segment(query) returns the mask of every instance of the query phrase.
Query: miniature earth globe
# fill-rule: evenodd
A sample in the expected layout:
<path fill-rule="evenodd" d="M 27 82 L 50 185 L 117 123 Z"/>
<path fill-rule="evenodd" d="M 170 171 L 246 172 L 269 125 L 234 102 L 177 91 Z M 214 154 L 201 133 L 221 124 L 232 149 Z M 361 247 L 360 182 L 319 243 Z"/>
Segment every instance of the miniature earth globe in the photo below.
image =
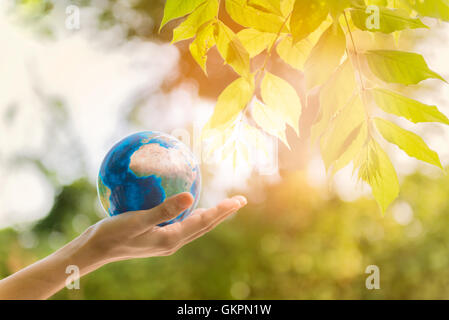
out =
<path fill-rule="evenodd" d="M 125 212 L 150 209 L 162 203 L 166 198 L 182 192 L 190 192 L 194 198 L 194 204 L 175 218 L 161 224 L 161 226 L 181 221 L 191 213 L 198 202 L 201 185 L 201 177 L 199 165 L 193 154 L 187 146 L 175 138 L 167 134 L 154 131 L 146 131 L 133 134 L 116 143 L 106 155 L 101 165 L 97 182 L 97 188 L 101 204 L 105 211 L 111 216 L 117 215 Z"/>

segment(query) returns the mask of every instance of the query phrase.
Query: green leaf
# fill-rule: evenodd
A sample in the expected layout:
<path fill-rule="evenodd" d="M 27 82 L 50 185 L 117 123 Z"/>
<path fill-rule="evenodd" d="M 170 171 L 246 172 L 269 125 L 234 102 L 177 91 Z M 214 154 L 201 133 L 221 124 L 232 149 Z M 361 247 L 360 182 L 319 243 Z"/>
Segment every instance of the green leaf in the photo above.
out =
<path fill-rule="evenodd" d="M 287 139 L 286 134 L 286 123 L 277 110 L 269 105 L 265 105 L 258 100 L 255 101 L 252 108 L 252 116 L 257 125 L 262 128 L 265 132 L 278 138 L 290 149 Z"/>
<path fill-rule="evenodd" d="M 233 31 L 220 21 L 219 21 L 217 25 L 216 42 L 217 48 L 220 54 L 227 64 L 228 64 L 233 68 L 235 72 L 244 77 L 248 77 L 250 72 L 250 61 L 249 54 L 246 50 L 243 45 Z"/>
<path fill-rule="evenodd" d="M 405 118 L 410 121 L 415 123 L 426 122 L 440 122 L 449 125 L 449 120 L 445 115 L 440 112 L 436 106 L 430 106 L 388 90 L 379 88 L 371 89 L 371 92 L 376 103 L 383 111 Z"/>
<path fill-rule="evenodd" d="M 358 170 L 360 179 L 366 182 L 371 186 L 373 195 L 380 207 L 383 213 L 384 213 L 392 202 L 396 199 L 399 194 L 399 183 L 396 172 L 388 156 L 375 140 L 370 140 L 369 143 L 364 146 L 354 162 L 355 166 Z"/>
<path fill-rule="evenodd" d="M 430 69 L 422 56 L 418 54 L 409 52 L 389 50 L 371 50 L 364 53 L 372 73 L 380 79 L 389 83 L 398 83 L 407 85 L 416 84 L 426 79 L 433 78 L 439 79 L 446 82 L 442 77 Z"/>
<path fill-rule="evenodd" d="M 164 15 L 160 27 L 159 32 L 166 23 L 174 19 L 179 18 L 191 13 L 195 9 L 202 3 L 206 1 L 204 0 L 167 0 L 164 9 Z"/>
<path fill-rule="evenodd" d="M 393 123 L 383 119 L 377 118 L 374 120 L 378 130 L 387 141 L 396 145 L 410 156 L 439 167 L 442 169 L 442 166 L 438 154 L 434 151 L 430 149 L 422 138 L 414 133 L 404 129 Z"/>
<path fill-rule="evenodd" d="M 428 28 L 422 21 L 416 18 L 410 18 L 410 17 L 407 11 L 400 9 L 390 9 L 382 7 L 379 7 L 379 25 L 377 30 L 375 24 L 369 25 L 370 17 L 374 14 L 365 8 L 355 8 L 351 9 L 351 17 L 355 26 L 361 30 L 366 31 L 388 33 L 407 29 Z"/>
<path fill-rule="evenodd" d="M 282 15 L 281 10 L 281 1 L 279 0 L 247 0 L 249 6 L 252 6 L 256 8 L 259 7 L 267 11 L 268 12 L 273 13 L 278 15 Z"/>
<path fill-rule="evenodd" d="M 343 109 L 354 96 L 357 88 L 354 73 L 355 75 L 355 70 L 350 60 L 348 58 L 336 71 L 328 82 L 322 87 L 320 94 L 320 108 L 319 119 L 312 128 L 312 132 L 311 137 L 312 141 L 316 141 L 324 132 L 328 125 L 330 120 L 339 110 Z"/>
<path fill-rule="evenodd" d="M 333 24 L 325 31 L 316 45 L 313 49 L 308 59 L 305 64 L 305 75 L 307 86 L 309 90 L 327 81 L 339 65 L 346 48 L 346 39 L 343 30 L 339 24 Z"/>
<path fill-rule="evenodd" d="M 327 6 L 325 1 L 321 0 L 297 0 L 294 5 L 290 21 L 290 28 L 294 41 L 297 42 L 304 39 L 321 25 L 328 15 L 329 10 Z"/>
<path fill-rule="evenodd" d="M 182 22 L 178 27 L 174 29 L 172 43 L 173 43 L 194 37 L 200 27 L 205 23 L 215 18 L 218 13 L 218 6 L 219 4 L 217 0 L 208 0 L 203 3 L 190 14 L 185 21 Z"/>
<path fill-rule="evenodd" d="M 449 21 L 449 0 L 427 0 L 423 1 L 417 0 L 403 0 L 403 2 L 420 14 L 418 15 L 431 17 L 443 20 L 444 21 Z"/>
<path fill-rule="evenodd" d="M 216 129 L 220 129 L 224 128 L 236 120 L 241 111 L 245 108 L 252 98 L 254 93 L 254 79 L 249 79 L 241 77 L 232 82 L 219 96 L 212 116 L 208 123 L 203 130 Z"/>
<path fill-rule="evenodd" d="M 360 95 L 355 95 L 350 101 L 347 106 L 343 108 L 329 124 L 328 129 L 322 137 L 320 142 L 321 152 L 326 168 L 329 169 L 334 162 L 341 158 L 347 151 L 351 156 L 346 156 L 343 162 L 338 163 L 338 170 L 346 165 L 347 165 L 360 150 L 367 138 L 367 128 L 364 107 Z"/>
<path fill-rule="evenodd" d="M 214 33 L 215 29 L 215 23 L 210 23 L 200 29 L 194 41 L 190 44 L 189 48 L 192 55 L 195 60 L 201 67 L 207 76 L 206 64 L 207 60 L 207 54 L 210 48 L 215 45 L 215 37 Z"/>
<path fill-rule="evenodd" d="M 277 33 L 280 31 L 284 32 L 288 32 L 288 30 L 284 25 L 284 18 L 278 15 L 259 10 L 247 4 L 247 0 L 226 0 L 225 5 L 226 10 L 232 19 L 239 24 L 245 27 L 256 29 L 260 31 L 267 32 Z"/>
<path fill-rule="evenodd" d="M 294 88 L 286 81 L 268 72 L 266 72 L 261 85 L 261 93 L 264 103 L 270 106 L 275 113 L 279 114 L 280 117 L 295 130 L 296 134 L 299 135 L 299 120 L 302 109 L 301 102 Z"/>
<path fill-rule="evenodd" d="M 272 45 L 276 38 L 276 34 L 272 33 L 262 32 L 251 28 L 247 28 L 249 29 L 244 29 L 239 32 L 237 36 L 244 47 L 249 54 L 250 58 L 252 58 L 256 56 L 268 48 Z"/>

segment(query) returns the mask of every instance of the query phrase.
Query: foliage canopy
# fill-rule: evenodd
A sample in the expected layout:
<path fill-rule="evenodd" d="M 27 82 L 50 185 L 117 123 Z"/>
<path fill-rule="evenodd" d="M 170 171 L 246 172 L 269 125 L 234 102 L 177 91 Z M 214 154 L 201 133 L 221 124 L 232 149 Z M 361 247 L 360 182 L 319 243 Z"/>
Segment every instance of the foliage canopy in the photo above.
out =
<path fill-rule="evenodd" d="M 370 185 L 374 196 L 383 212 L 399 194 L 399 184 L 396 172 L 388 156 L 381 146 L 385 141 L 396 145 L 410 156 L 442 168 L 438 154 L 429 148 L 421 137 L 391 122 L 374 115 L 378 111 L 404 118 L 414 123 L 425 122 L 449 123 L 449 119 L 434 106 L 426 105 L 389 89 L 390 84 L 406 87 L 432 78 L 445 81 L 439 74 L 429 68 L 424 58 L 417 53 L 402 51 L 397 48 L 385 49 L 359 50 L 353 35 L 356 29 L 360 32 L 392 34 L 396 39 L 402 30 L 428 28 L 420 18 L 429 17 L 449 22 L 449 0 L 306 0 L 222 0 L 224 6 L 220 7 L 220 0 L 167 0 L 161 29 L 169 20 L 186 17 L 173 31 L 173 43 L 194 38 L 190 45 L 191 54 L 205 72 L 208 52 L 215 44 L 224 61 L 240 76 L 220 94 L 212 117 L 203 131 L 203 136 L 209 138 L 218 132 L 225 134 L 224 145 L 243 146 L 230 132 L 241 129 L 242 123 L 253 140 L 259 139 L 263 131 L 278 138 L 288 146 L 285 130 L 290 125 L 299 136 L 299 124 L 303 106 L 297 92 L 290 82 L 269 70 L 268 63 L 275 51 L 284 62 L 305 75 L 307 96 L 318 90 L 320 99 L 319 114 L 312 128 L 311 139 L 319 143 L 322 157 L 328 171 L 333 174 L 352 162 L 359 178 Z M 236 33 L 227 26 L 219 14 L 221 7 L 243 29 Z M 266 55 L 261 66 L 251 62 L 260 54 Z M 235 152 L 242 148 L 228 148 Z"/>

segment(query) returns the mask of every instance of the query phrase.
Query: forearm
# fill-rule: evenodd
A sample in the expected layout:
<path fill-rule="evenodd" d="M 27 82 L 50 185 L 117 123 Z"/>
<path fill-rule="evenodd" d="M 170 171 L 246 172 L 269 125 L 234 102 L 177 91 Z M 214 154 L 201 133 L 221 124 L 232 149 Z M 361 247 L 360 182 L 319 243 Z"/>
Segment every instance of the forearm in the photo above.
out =
<path fill-rule="evenodd" d="M 69 275 L 66 272 L 68 266 L 73 265 L 79 268 L 80 273 L 80 277 L 102 266 L 106 262 L 95 253 L 90 240 L 91 236 L 91 230 L 87 230 L 84 233 L 62 248 L 45 258 L 4 279 L 0 281 L 0 299 L 46 299 L 62 289 L 65 285 L 66 280 Z"/>

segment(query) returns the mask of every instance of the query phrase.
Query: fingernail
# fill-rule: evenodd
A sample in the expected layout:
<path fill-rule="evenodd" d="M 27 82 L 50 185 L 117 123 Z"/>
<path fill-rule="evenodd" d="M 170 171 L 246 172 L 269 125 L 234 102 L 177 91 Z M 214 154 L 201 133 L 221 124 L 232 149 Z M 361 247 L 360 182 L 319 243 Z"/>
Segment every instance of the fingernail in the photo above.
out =
<path fill-rule="evenodd" d="M 240 205 L 241 206 L 245 206 L 247 203 L 247 199 L 243 196 L 236 196 L 235 199 L 239 201 Z"/>

